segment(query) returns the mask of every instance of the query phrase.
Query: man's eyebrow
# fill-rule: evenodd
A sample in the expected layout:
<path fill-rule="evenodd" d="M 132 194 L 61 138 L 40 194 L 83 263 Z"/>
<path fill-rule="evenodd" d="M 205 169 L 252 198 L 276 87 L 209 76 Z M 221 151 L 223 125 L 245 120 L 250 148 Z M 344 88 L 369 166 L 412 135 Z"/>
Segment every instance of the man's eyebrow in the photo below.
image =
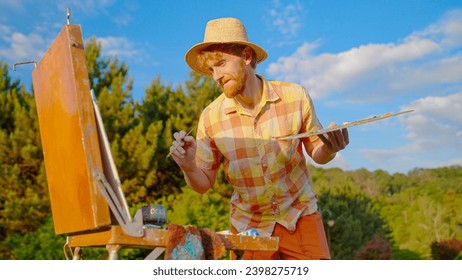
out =
<path fill-rule="evenodd" d="M 219 59 L 217 59 L 211 60 L 209 65 L 212 66 L 217 66 L 225 61 L 225 59 L 221 58 Z"/>

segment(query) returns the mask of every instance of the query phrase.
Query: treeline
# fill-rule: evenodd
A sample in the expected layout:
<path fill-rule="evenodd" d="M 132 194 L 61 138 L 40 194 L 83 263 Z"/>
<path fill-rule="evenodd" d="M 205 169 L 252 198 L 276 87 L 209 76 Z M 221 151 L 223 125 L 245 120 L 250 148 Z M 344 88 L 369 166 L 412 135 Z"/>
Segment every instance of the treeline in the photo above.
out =
<path fill-rule="evenodd" d="M 218 231 L 229 228 L 229 200 L 232 190 L 221 173 L 213 190 L 204 195 L 200 195 L 187 188 L 181 172 L 173 160 L 166 158 L 175 131 L 195 128 L 202 109 L 221 92 L 212 80 L 191 73 L 187 81 L 175 88 L 165 85 L 158 75 L 146 89 L 143 100 L 135 100 L 132 94 L 133 81 L 129 75 L 128 66 L 116 57 L 105 57 L 95 37 L 85 43 L 86 61 L 92 88 L 95 92 L 127 202 L 133 214 L 142 206 L 158 204 L 166 206 L 168 223 L 189 224 Z M 411 259 L 460 258 L 458 245 L 462 237 L 462 214 L 459 209 L 462 204 L 462 166 L 451 166 L 437 169 L 415 169 L 407 174 L 391 174 L 380 170 L 372 172 L 364 169 L 349 171 L 311 167 L 314 186 L 318 194 L 332 253 L 333 259 Z M 19 80 L 11 80 L 7 63 L 0 62 L 0 189 L 0 259 L 64 259 L 63 247 L 66 237 L 54 233 L 34 97 Z M 129 249 L 120 251 L 120 258 L 142 259 L 149 251 Z M 107 258 L 104 250 L 85 248 L 86 259 Z"/>

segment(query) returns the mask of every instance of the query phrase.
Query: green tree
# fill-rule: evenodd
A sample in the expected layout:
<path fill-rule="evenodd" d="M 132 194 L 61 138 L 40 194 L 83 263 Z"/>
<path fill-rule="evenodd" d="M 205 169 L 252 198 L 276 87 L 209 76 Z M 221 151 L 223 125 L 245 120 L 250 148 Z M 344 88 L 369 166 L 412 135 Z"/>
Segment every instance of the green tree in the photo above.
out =
<path fill-rule="evenodd" d="M 111 143 L 118 141 L 131 129 L 137 125 L 135 114 L 135 103 L 131 92 L 133 85 L 133 80 L 128 77 L 128 66 L 124 63 L 120 63 L 117 57 L 103 57 L 101 45 L 94 37 L 85 43 L 86 64 L 91 86 L 96 96 L 98 105 L 104 124 L 106 132 Z"/>
<path fill-rule="evenodd" d="M 66 237 L 62 235 L 56 235 L 54 231 L 52 217 L 48 214 L 38 229 L 34 231 L 30 231 L 25 234 L 16 233 L 8 236 L 5 241 L 4 244 L 11 248 L 11 258 L 22 260 L 60 260 L 65 259 L 65 255 L 63 253 L 63 246 L 66 240 Z"/>
<path fill-rule="evenodd" d="M 124 63 L 120 63 L 117 57 L 103 57 L 101 45 L 94 36 L 85 45 L 86 63 L 92 88 L 95 93 L 108 138 L 111 145 L 111 152 L 118 170 L 123 190 L 126 195 L 128 204 L 136 203 L 138 200 L 148 198 L 148 189 L 156 183 L 155 177 L 154 158 L 157 147 L 155 139 L 148 139 L 145 134 L 157 134 L 160 130 L 159 125 L 151 124 L 144 126 L 136 116 L 136 104 L 131 93 L 133 82 L 128 75 L 128 66 Z"/>
<path fill-rule="evenodd" d="M 421 260 L 425 259 L 422 255 L 416 252 L 410 250 L 404 249 L 400 249 L 396 247 L 393 247 L 392 252 L 392 256 L 394 260 Z"/>
<path fill-rule="evenodd" d="M 151 175 L 149 181 L 142 184 L 146 185 L 146 195 L 143 199 L 147 204 L 158 198 L 173 193 L 178 193 L 184 181 L 179 170 L 173 160 L 166 158 L 173 137 L 172 136 L 174 131 L 183 130 L 194 128 L 193 117 L 191 112 L 188 108 L 188 98 L 180 87 L 174 90 L 171 86 L 165 86 L 158 75 L 146 90 L 145 96 L 141 103 L 137 106 L 137 113 L 142 129 L 146 131 L 146 139 L 150 142 L 150 146 L 155 148 L 154 154 L 150 162 Z"/>
<path fill-rule="evenodd" d="M 363 247 L 372 239 L 374 235 L 386 236 L 387 232 L 387 226 L 379 215 L 378 206 L 373 200 L 366 196 L 362 190 L 357 185 L 349 174 L 337 168 L 328 169 L 316 168 L 312 167 L 311 172 L 313 179 L 313 185 L 319 197 L 319 205 L 321 213 L 323 217 L 327 237 L 330 242 L 331 256 L 334 259 L 354 259 L 357 252 Z M 334 225 L 330 227 L 328 221 L 333 219 Z"/>
<path fill-rule="evenodd" d="M 221 94 L 221 90 L 213 79 L 209 77 L 205 77 L 195 72 L 191 71 L 189 80 L 185 82 L 186 93 L 190 98 L 190 105 L 193 110 L 193 114 L 196 122 L 197 122 L 201 112 L 216 98 Z"/>
<path fill-rule="evenodd" d="M 193 225 L 199 228 L 208 228 L 217 231 L 226 230 L 230 229 L 229 218 L 229 211 L 230 187 L 225 184 L 216 184 L 213 189 L 204 194 L 200 194 L 186 186 L 182 188 L 182 192 L 177 195 L 169 195 L 158 200 L 158 203 L 167 207 L 167 214 L 168 222 L 181 225 Z"/>
<path fill-rule="evenodd" d="M 373 202 L 362 194 L 358 193 L 353 193 L 348 187 L 338 192 L 327 191 L 320 196 L 319 202 L 321 206 L 321 211 L 325 216 L 325 209 L 329 209 L 335 217 L 335 225 L 329 228 L 326 218 L 324 222 L 329 235 L 331 249 L 331 254 L 333 259 L 353 259 L 358 250 L 365 246 L 368 241 L 375 235 L 386 235 L 386 228 L 383 221 L 380 217 L 375 208 Z"/>
<path fill-rule="evenodd" d="M 397 249 L 415 252 L 425 258 L 431 258 L 431 244 L 436 241 L 455 239 L 462 239 L 462 215 L 459 209 L 462 202 L 462 193 L 460 181 L 462 174 L 462 166 L 452 166 L 443 168 L 427 169 L 415 169 L 409 172 L 407 177 L 393 175 L 392 183 L 395 190 L 391 195 L 380 197 L 381 215 L 390 227 L 392 231 L 390 235 L 393 240 Z"/>
<path fill-rule="evenodd" d="M 151 146 L 156 146 L 155 154 L 152 161 L 151 178 L 149 182 L 152 186 L 146 190 L 145 202 L 148 203 L 155 199 L 172 194 L 176 194 L 181 192 L 181 187 L 185 185 L 183 174 L 175 162 L 170 158 L 166 158 L 173 139 L 174 132 L 182 130 L 186 131 L 193 130 L 192 135 L 194 136 L 200 113 L 220 92 L 215 83 L 209 78 L 205 78 L 191 71 L 190 78 L 185 83 L 185 87 L 179 85 L 175 90 L 170 86 L 165 86 L 158 75 L 152 82 L 149 88 L 147 88 L 145 97 L 137 107 L 137 116 L 145 129 L 153 125 L 157 128 L 151 132 L 147 138 L 152 142 Z"/>
<path fill-rule="evenodd" d="M 9 258 L 9 249 L 3 242 L 6 237 L 12 234 L 23 234 L 38 228 L 45 216 L 49 211 L 49 207 L 44 168 L 42 161 L 42 154 L 34 99 L 32 95 L 26 91 L 19 81 L 12 81 L 8 73 L 8 66 L 0 61 L 0 112 L 1 116 L 0 125 L 0 189 L 0 227 L 0 258 Z"/>
<path fill-rule="evenodd" d="M 369 197 L 374 199 L 382 195 L 387 194 L 391 189 L 392 191 L 391 182 L 393 177 L 386 172 L 382 170 L 378 170 L 371 172 L 365 169 L 360 169 L 355 171 L 346 172 L 352 179 L 359 188 Z"/>
<path fill-rule="evenodd" d="M 431 257 L 430 245 L 435 241 L 440 241 L 450 239 L 462 239 L 462 233 L 460 229 L 457 225 L 461 222 L 459 215 L 451 216 L 453 209 L 449 208 L 444 204 L 436 199 L 438 196 L 428 195 L 435 191 L 432 187 L 410 188 L 405 191 L 399 193 L 388 199 L 388 203 L 382 207 L 382 215 L 389 225 L 392 230 L 391 235 L 400 248 L 410 250 L 418 253 L 427 258 Z M 459 196 L 453 196 L 447 199 L 454 199 L 460 203 L 462 202 Z"/>

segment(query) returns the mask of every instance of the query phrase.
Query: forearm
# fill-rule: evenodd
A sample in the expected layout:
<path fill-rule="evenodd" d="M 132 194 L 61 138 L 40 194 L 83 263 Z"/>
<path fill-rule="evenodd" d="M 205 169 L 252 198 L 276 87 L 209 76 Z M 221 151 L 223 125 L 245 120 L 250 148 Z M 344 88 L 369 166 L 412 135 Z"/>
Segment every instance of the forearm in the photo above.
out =
<path fill-rule="evenodd" d="M 190 187 L 197 192 L 202 194 L 206 192 L 213 186 L 215 179 L 215 172 L 211 171 L 206 171 L 196 166 L 190 168 L 181 168 L 184 175 L 185 180 L 189 187 Z"/>
<path fill-rule="evenodd" d="M 336 154 L 337 153 L 332 153 L 328 151 L 325 145 L 321 143 L 318 144 L 313 150 L 313 152 L 311 156 L 314 161 L 319 164 L 325 164 L 329 162 L 335 158 Z"/>
<path fill-rule="evenodd" d="M 328 132 L 327 135 L 319 134 L 317 138 L 313 139 L 313 142 L 309 141 L 304 142 L 305 147 L 308 153 L 315 162 L 319 164 L 325 164 L 329 162 L 335 158 L 337 152 L 345 148 L 349 143 L 349 138 L 348 131 L 345 127 L 344 129 L 331 132 Z M 329 127 L 335 126 L 335 123 L 330 123 Z"/>

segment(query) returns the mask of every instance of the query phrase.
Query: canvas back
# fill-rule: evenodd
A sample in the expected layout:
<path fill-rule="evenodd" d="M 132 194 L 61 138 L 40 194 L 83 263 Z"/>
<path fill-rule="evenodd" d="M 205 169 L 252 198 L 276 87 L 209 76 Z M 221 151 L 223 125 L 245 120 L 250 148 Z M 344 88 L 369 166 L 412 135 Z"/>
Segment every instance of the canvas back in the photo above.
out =
<path fill-rule="evenodd" d="M 66 24 L 32 73 L 34 91 L 36 103 L 49 192 L 55 232 L 59 234 L 87 231 L 110 225 L 111 221 L 111 216 L 107 202 L 98 189 L 93 176 L 94 172 L 103 172 L 103 167 L 93 104 L 90 92 L 90 83 L 85 59 L 84 46 L 81 29 L 79 25 Z"/>

